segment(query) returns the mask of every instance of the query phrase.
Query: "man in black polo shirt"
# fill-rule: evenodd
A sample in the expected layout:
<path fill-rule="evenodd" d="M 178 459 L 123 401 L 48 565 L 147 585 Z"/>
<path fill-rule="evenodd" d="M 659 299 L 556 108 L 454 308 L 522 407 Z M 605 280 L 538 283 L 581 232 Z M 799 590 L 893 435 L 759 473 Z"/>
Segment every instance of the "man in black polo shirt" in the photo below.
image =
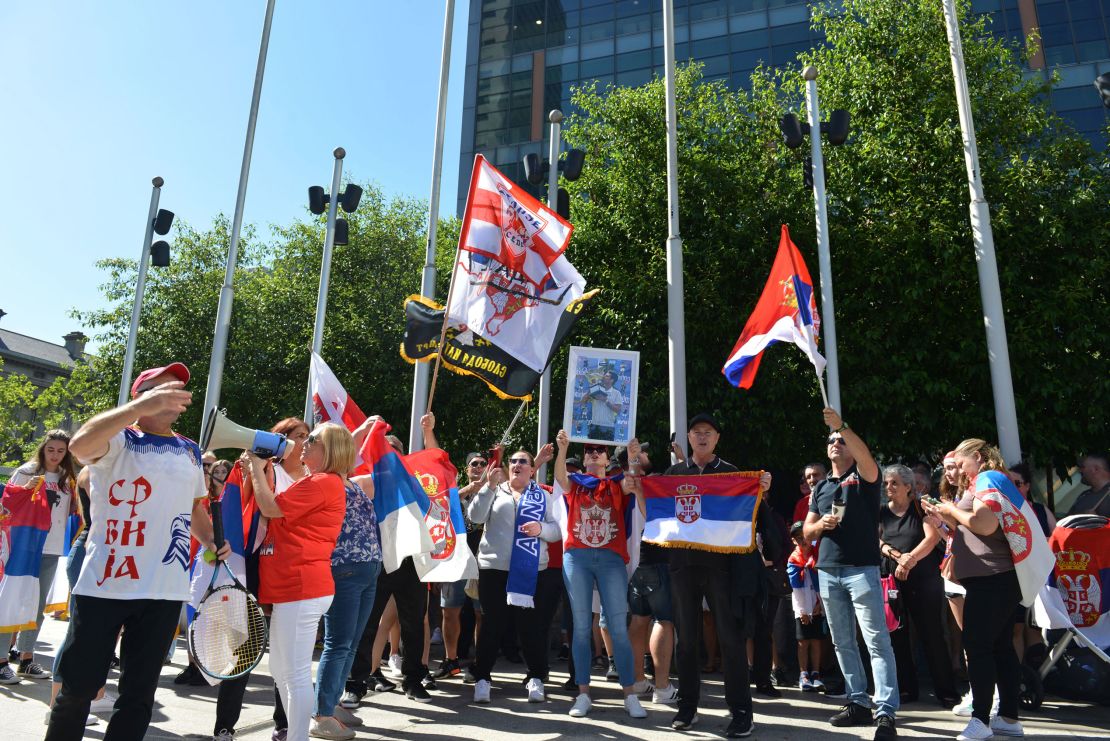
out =
<path fill-rule="evenodd" d="M 866 445 L 844 422 L 833 408 L 825 408 L 824 419 L 831 431 L 826 444 L 832 472 L 814 488 L 803 532 L 808 541 L 821 540 L 817 566 L 820 592 L 838 661 L 846 682 L 847 705 L 829 720 L 833 726 L 869 726 L 877 721 L 876 740 L 896 738 L 895 717 L 899 702 L 895 660 L 885 620 L 879 570 L 880 558 L 879 542 L 877 538 L 881 480 L 879 469 Z M 856 640 L 857 619 L 870 655 L 875 685 L 874 704 L 867 694 L 867 679 Z"/>
<path fill-rule="evenodd" d="M 733 716 L 725 735 L 734 738 L 749 736 L 754 725 L 745 640 L 752 634 L 761 600 L 765 598 L 766 584 L 763 561 L 758 550 L 745 554 L 718 553 L 684 548 L 670 548 L 669 553 L 673 615 L 677 632 L 678 688 L 678 711 L 671 724 L 675 730 L 688 730 L 697 720 L 697 708 L 700 695 L 699 640 L 703 597 L 707 601 L 715 622 L 723 661 L 726 702 Z M 688 476 L 737 472 L 737 468 L 716 456 L 714 452 L 720 437 L 720 427 L 711 415 L 702 412 L 690 420 L 688 435 L 691 453 L 688 459 L 667 469 L 665 475 Z M 770 551 L 772 561 L 778 557 L 779 537 L 770 523 L 771 514 L 767 503 L 762 502 L 756 517 L 756 527 L 763 540 L 765 554 Z M 765 492 L 770 486 L 770 474 L 764 474 L 760 489 Z"/>

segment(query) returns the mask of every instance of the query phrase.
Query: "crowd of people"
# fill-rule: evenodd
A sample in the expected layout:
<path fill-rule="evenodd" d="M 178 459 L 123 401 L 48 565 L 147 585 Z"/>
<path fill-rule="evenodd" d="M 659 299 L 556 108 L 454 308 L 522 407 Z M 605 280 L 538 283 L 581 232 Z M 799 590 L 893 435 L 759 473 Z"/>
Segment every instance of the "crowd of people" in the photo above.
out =
<path fill-rule="evenodd" d="M 1019 662 L 1037 649 L 1039 632 L 1029 629 L 1011 547 L 995 514 L 978 495 L 982 486 L 1011 487 L 1028 498 L 1031 471 L 1023 464 L 1007 468 L 995 447 L 967 438 L 946 455 L 936 487 L 929 467 L 879 466 L 864 440 L 832 409 L 824 409 L 828 460 L 804 466 L 796 501 L 771 501 L 771 474 L 762 474 L 753 522 L 758 548 L 747 553 L 639 542 L 645 515 L 644 477 L 721 475 L 739 470 L 715 453 L 724 428 L 712 414 L 697 414 L 688 427 L 689 456 L 661 471 L 636 439 L 623 449 L 586 443 L 574 457 L 566 430 L 539 451 L 515 450 L 499 466 L 482 452 L 469 453 L 459 492 L 467 524 L 465 542 L 478 559 L 478 579 L 431 585 L 421 582 L 411 556 L 386 571 L 372 475 L 354 475 L 356 456 L 375 418 L 355 430 L 287 418 L 272 428 L 288 437 L 293 452 L 277 461 L 244 452 L 238 461 L 243 501 L 255 502 L 241 579 L 269 612 L 275 739 L 349 739 L 363 722 L 356 711 L 367 692 L 393 691 L 384 663 L 413 702 L 432 702 L 437 680 L 472 683 L 474 704 L 494 702 L 492 671 L 500 655 L 523 663 L 522 689 L 529 702 L 545 702 L 554 647 L 567 662 L 570 717 L 589 716 L 595 667 L 620 686 L 629 718 L 647 718 L 644 702 L 674 709 L 669 726 L 681 732 L 697 724 L 703 671 L 722 671 L 729 738 L 747 737 L 755 726 L 754 694 L 779 698 L 784 684 L 845 699 L 829 723 L 836 727 L 874 727 L 875 739 L 895 739 L 899 706 L 922 700 L 915 660 L 925 658 L 936 704 L 969 719 L 960 740 L 1022 735 L 1018 696 Z M 73 436 L 53 430 L 10 482 L 21 486 L 42 476 L 55 515 L 41 555 L 39 624 L 47 586 L 62 558 L 66 516 L 77 511 L 83 523 L 65 564 L 72 584 L 67 634 L 51 672 L 33 660 L 38 627 L 7 636 L 17 670 L 0 658 L 0 684 L 52 677 L 55 683 L 46 736 L 51 741 L 79 739 L 98 709 L 113 708 L 105 738 L 141 739 L 150 721 L 158 679 L 190 593 L 189 538 L 216 558 L 228 558 L 229 546 L 216 547 L 209 513 L 233 469 L 172 429 L 191 401 L 188 368 L 175 363 L 138 374 L 129 403 L 88 420 Z M 1071 512 L 1110 514 L 1110 460 L 1094 453 L 1085 457 L 1080 470 L 1092 490 L 1080 496 Z M 213 740 L 233 739 L 249 675 L 219 683 Z M 438 448 L 433 414 L 421 419 L 425 448 Z M 119 697 L 104 693 L 112 664 L 120 666 Z M 1056 523 L 1050 510 L 1033 503 L 1045 536 Z M 431 642 L 441 642 L 445 656 L 434 672 L 428 663 Z M 205 683 L 192 664 L 174 681 L 184 685 Z M 538 469 L 554 460 L 554 485 L 536 480 Z M 315 677 L 311 666 L 318 639 L 323 647 Z M 402 454 L 402 441 L 390 435 L 388 444 Z M 959 691 L 964 671 L 971 690 Z"/>

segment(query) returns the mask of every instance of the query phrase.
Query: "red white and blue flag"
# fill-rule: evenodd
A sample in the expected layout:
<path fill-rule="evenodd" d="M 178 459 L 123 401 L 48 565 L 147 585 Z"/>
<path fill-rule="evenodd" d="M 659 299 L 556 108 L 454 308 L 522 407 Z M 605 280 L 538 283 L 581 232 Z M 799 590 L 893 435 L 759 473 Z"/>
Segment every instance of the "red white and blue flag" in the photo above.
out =
<path fill-rule="evenodd" d="M 0 634 L 35 628 L 39 594 L 39 572 L 43 549 L 51 524 L 51 511 L 42 477 L 35 477 L 25 486 L 7 484 L 0 499 Z"/>
<path fill-rule="evenodd" d="M 360 450 L 361 459 L 370 467 L 374 485 L 374 506 L 379 524 L 384 570 L 388 573 L 395 571 L 406 557 L 433 551 L 434 546 L 425 518 L 430 506 L 429 497 L 417 479 L 406 467 L 402 458 L 389 444 L 385 436 L 392 427 L 380 418 L 375 420 Z"/>
<path fill-rule="evenodd" d="M 801 254 L 790 238 L 787 226 L 783 224 L 778 250 L 769 278 L 753 312 L 744 327 L 722 370 L 729 382 L 739 388 L 750 388 L 754 382 L 764 350 L 779 341 L 797 345 L 812 362 L 819 376 L 824 372 L 825 360 L 817 348 L 817 340 L 820 324 L 811 278 Z"/>
<path fill-rule="evenodd" d="M 642 539 L 655 545 L 725 553 L 748 553 L 756 548 L 756 515 L 760 500 L 760 471 L 692 476 L 658 476 L 641 478 L 645 500 L 645 524 Z"/>
<path fill-rule="evenodd" d="M 1056 560 L 1030 505 L 1005 474 L 997 471 L 985 471 L 977 475 L 974 496 L 985 504 L 996 516 L 1010 549 L 1022 594 L 1021 605 L 1030 607 L 1052 573 Z"/>
<path fill-rule="evenodd" d="M 478 564 L 466 542 L 466 525 L 457 486 L 458 473 L 445 450 L 439 449 L 426 449 L 403 457 L 404 465 L 415 477 L 427 495 L 430 503 L 424 518 L 433 543 L 432 551 L 416 555 L 414 564 L 421 580 L 425 582 L 454 582 L 463 579 L 478 578 Z"/>

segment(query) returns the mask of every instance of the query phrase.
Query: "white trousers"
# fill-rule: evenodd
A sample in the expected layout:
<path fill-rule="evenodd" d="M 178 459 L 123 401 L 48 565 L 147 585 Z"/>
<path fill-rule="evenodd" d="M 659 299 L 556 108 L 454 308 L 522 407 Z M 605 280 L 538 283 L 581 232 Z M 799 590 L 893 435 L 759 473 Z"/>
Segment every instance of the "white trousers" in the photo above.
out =
<path fill-rule="evenodd" d="M 289 724 L 287 737 L 288 741 L 307 741 L 310 721 L 314 708 L 314 698 L 312 674 L 312 659 L 318 623 L 333 601 L 333 595 L 292 602 L 274 604 L 272 609 L 269 640 L 270 646 L 269 668 L 283 701 Z"/>

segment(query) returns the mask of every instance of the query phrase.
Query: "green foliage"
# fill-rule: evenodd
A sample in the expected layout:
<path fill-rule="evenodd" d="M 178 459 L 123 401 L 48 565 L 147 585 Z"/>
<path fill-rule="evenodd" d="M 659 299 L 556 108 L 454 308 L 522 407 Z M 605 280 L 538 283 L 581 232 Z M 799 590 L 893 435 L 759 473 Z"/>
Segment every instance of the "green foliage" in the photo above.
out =
<path fill-rule="evenodd" d="M 30 421 L 24 420 L 20 412 L 32 403 L 34 398 L 34 386 L 26 376 L 16 374 L 0 375 L 0 465 L 15 466 L 24 462 L 23 449 L 32 435 L 33 426 Z M 3 362 L 0 358 L 0 371 L 3 367 Z"/>
<path fill-rule="evenodd" d="M 813 18 L 829 45 L 800 55 L 794 67 L 757 70 L 749 93 L 702 81 L 697 66 L 681 69 L 676 77 L 681 227 L 684 248 L 688 408 L 716 410 L 727 426 L 721 451 L 740 463 L 791 466 L 821 454 L 820 398 L 810 365 L 795 348 L 772 348 L 751 391 L 735 391 L 718 372 L 767 278 L 781 223 L 787 223 L 817 280 L 812 194 L 802 185 L 801 162 L 809 146 L 793 152 L 782 146 L 777 120 L 788 109 L 804 111 L 803 65 L 818 66 L 823 112 L 845 107 L 852 115 L 852 136 L 844 147 L 825 147 L 844 416 L 884 455 L 934 456 L 968 435 L 994 438 L 993 406 L 968 212 L 968 191 L 946 37 L 939 3 L 845 0 L 841 10 L 820 9 Z M 1106 153 L 1098 153 L 1045 109 L 1046 87 L 1024 79 L 1013 48 L 987 35 L 982 22 L 963 18 L 963 40 L 986 194 L 990 200 L 1024 448 L 1042 461 L 1107 443 L 1110 378 L 1102 366 L 1110 323 L 1103 286 L 1110 277 L 1110 183 Z M 579 90 L 575 102 L 583 112 L 570 120 L 566 140 L 589 151 L 585 175 L 571 186 L 576 233 L 571 257 L 590 283 L 605 288 L 602 309 L 581 330 L 593 344 L 640 349 L 644 381 L 638 426 L 645 438 L 664 440 L 668 404 L 666 338 L 666 211 L 664 85 L 658 80 L 638 89 Z"/>

